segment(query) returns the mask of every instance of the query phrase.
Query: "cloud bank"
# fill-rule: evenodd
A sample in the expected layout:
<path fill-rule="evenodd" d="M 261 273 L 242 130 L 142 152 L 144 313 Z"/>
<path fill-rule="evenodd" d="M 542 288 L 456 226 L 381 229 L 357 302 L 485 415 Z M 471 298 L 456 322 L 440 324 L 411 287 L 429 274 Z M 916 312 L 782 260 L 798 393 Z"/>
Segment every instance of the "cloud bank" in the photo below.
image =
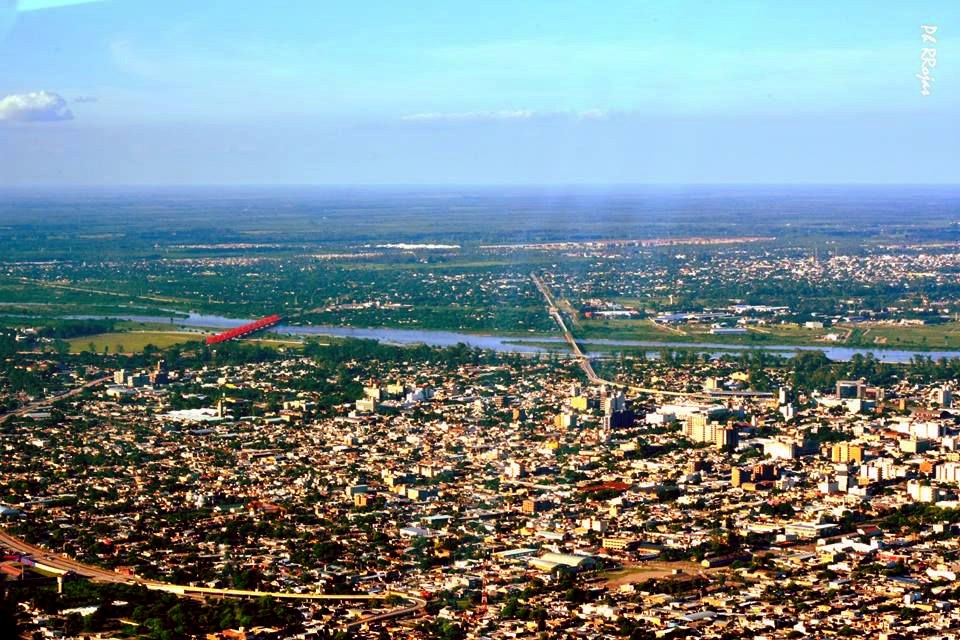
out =
<path fill-rule="evenodd" d="M 28 93 L 7 95 L 0 100 L 0 122 L 46 122 L 72 120 L 74 115 L 69 108 L 65 99 L 57 93 L 45 91 L 37 91 Z"/>

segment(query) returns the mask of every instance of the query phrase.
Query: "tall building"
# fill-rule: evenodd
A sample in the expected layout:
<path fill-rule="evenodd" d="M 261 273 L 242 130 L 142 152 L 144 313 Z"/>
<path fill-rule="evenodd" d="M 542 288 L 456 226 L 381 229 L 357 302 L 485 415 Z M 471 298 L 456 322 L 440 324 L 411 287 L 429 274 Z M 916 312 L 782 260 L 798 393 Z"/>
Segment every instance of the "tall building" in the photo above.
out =
<path fill-rule="evenodd" d="M 577 414 L 573 413 L 565 413 L 567 412 L 555 415 L 554 422 L 555 427 L 561 429 L 567 429 L 577 427 Z"/>
<path fill-rule="evenodd" d="M 790 402 L 790 393 L 788 387 L 780 387 L 778 390 L 778 405 L 784 405 Z"/>
<path fill-rule="evenodd" d="M 714 444 L 718 449 L 725 451 L 732 451 L 736 449 L 738 444 L 738 433 L 735 428 L 727 427 L 720 427 L 715 431 Z"/>
<path fill-rule="evenodd" d="M 753 481 L 755 482 L 776 480 L 780 474 L 779 468 L 775 465 L 767 463 L 761 463 L 753 466 L 751 472 Z"/>
<path fill-rule="evenodd" d="M 618 392 L 604 398 L 603 403 L 603 408 L 604 414 L 608 416 L 616 413 L 625 411 L 626 407 L 626 400 L 624 392 Z"/>
<path fill-rule="evenodd" d="M 738 487 L 748 483 L 770 482 L 776 480 L 780 477 L 780 469 L 775 465 L 767 463 L 762 463 L 753 466 L 751 469 L 746 469 L 735 467 L 731 470 L 731 486 Z"/>
<path fill-rule="evenodd" d="M 915 502 L 930 503 L 936 501 L 939 493 L 936 488 L 916 480 L 910 480 L 907 484 L 907 493 Z"/>
<path fill-rule="evenodd" d="M 779 410 L 784 419 L 789 421 L 796 417 L 796 413 L 794 405 L 791 403 L 786 403 L 779 407 Z"/>
<path fill-rule="evenodd" d="M 525 466 L 519 462 L 513 461 L 507 465 L 505 472 L 505 476 L 512 479 L 518 479 L 526 476 L 527 474 Z"/>
<path fill-rule="evenodd" d="M 935 479 L 939 482 L 956 484 L 960 484 L 960 463 L 954 462 L 947 462 L 942 464 L 937 464 L 935 471 Z"/>
<path fill-rule="evenodd" d="M 620 411 L 605 415 L 602 420 L 603 427 L 610 429 L 619 428 L 627 428 L 633 426 L 636 417 L 632 411 Z"/>
<path fill-rule="evenodd" d="M 843 464 L 852 462 L 861 464 L 864 458 L 863 453 L 863 447 L 859 445 L 852 445 L 847 442 L 843 442 L 835 444 L 831 447 L 831 461 L 834 463 L 841 463 Z"/>
<path fill-rule="evenodd" d="M 731 485 L 734 487 L 740 487 L 743 483 L 750 482 L 752 479 L 751 471 L 736 467 L 731 470 Z"/>
<path fill-rule="evenodd" d="M 722 450 L 731 451 L 736 448 L 738 441 L 737 429 L 731 427 L 706 421 L 706 416 L 702 414 L 693 414 L 687 421 L 683 430 L 684 436 L 697 443 L 710 443 Z"/>
<path fill-rule="evenodd" d="M 763 446 L 764 454 L 769 456 L 774 459 L 792 459 L 796 458 L 797 452 L 797 447 L 795 442 L 782 440 L 773 439 L 764 442 Z"/>
<path fill-rule="evenodd" d="M 845 399 L 859 399 L 864 397 L 865 393 L 865 385 L 862 380 L 854 381 L 837 381 L 836 386 L 836 394 L 838 398 Z"/>
<path fill-rule="evenodd" d="M 937 389 L 935 393 L 935 401 L 939 404 L 941 408 L 952 408 L 952 390 L 948 387 L 944 386 Z"/>
<path fill-rule="evenodd" d="M 549 510 L 554 504 L 547 500 L 525 499 L 520 507 L 523 514 L 534 514 L 543 512 Z"/>

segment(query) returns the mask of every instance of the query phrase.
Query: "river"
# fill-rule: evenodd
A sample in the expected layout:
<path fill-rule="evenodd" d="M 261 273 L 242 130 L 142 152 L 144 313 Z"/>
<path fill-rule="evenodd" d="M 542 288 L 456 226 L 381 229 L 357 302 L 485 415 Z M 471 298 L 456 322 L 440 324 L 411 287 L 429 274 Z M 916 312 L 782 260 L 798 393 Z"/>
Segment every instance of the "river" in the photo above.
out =
<path fill-rule="evenodd" d="M 486 335 L 426 329 L 362 328 L 331 326 L 289 325 L 280 324 L 270 330 L 276 333 L 290 335 L 348 337 L 371 339 L 394 344 L 414 344 L 421 343 L 433 346 L 451 346 L 461 343 L 474 347 L 502 352 L 535 353 L 550 351 L 542 344 L 557 343 L 558 350 L 565 351 L 563 338 L 540 336 L 535 337 Z M 921 351 L 859 348 L 836 346 L 766 345 L 759 346 L 703 342 L 676 342 L 594 339 L 582 343 L 606 346 L 648 347 L 652 356 L 662 349 L 695 349 L 713 353 L 736 351 L 763 351 L 789 356 L 801 351 L 822 351 L 830 360 L 847 361 L 857 354 L 866 355 L 871 352 L 878 361 L 893 363 L 908 363 L 916 354 L 936 359 L 960 357 L 960 351 Z M 251 321 L 212 315 L 191 313 L 186 317 L 140 315 L 68 316 L 74 319 L 97 319 L 106 318 L 139 322 L 169 324 L 177 327 L 227 329 L 240 326 Z M 609 353 L 589 352 L 589 355 L 601 357 Z"/>

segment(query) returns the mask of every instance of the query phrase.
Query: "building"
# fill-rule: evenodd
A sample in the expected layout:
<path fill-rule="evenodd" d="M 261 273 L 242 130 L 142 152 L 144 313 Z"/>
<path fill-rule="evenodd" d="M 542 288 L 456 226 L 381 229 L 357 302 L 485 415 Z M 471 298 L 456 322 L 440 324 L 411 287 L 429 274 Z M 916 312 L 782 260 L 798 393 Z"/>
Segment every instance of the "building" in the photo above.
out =
<path fill-rule="evenodd" d="M 789 537 L 791 536 L 796 538 L 808 540 L 830 535 L 836 531 L 838 525 L 830 523 L 796 522 L 786 524 L 784 528 L 784 534 Z"/>
<path fill-rule="evenodd" d="M 750 471 L 742 468 L 734 467 L 731 471 L 731 485 L 734 487 L 740 487 L 741 485 L 752 481 L 752 475 Z"/>
<path fill-rule="evenodd" d="M 611 414 L 605 415 L 602 419 L 602 424 L 606 429 L 617 428 L 628 428 L 633 426 L 635 421 L 635 414 L 631 411 L 618 411 Z"/>
<path fill-rule="evenodd" d="M 780 470 L 776 465 L 765 463 L 761 463 L 753 466 L 750 470 L 736 467 L 731 470 L 731 485 L 735 487 L 742 487 L 746 490 L 755 490 L 762 487 L 757 486 L 758 483 L 770 483 L 776 480 L 780 477 Z"/>
<path fill-rule="evenodd" d="M 712 327 L 709 334 L 716 335 L 740 335 L 747 334 L 748 330 L 743 327 Z"/>
<path fill-rule="evenodd" d="M 831 462 L 839 464 L 855 463 L 859 464 L 863 462 L 864 458 L 863 447 L 859 445 L 852 445 L 847 442 L 843 442 L 836 444 L 831 447 Z"/>
<path fill-rule="evenodd" d="M 545 512 L 553 507 L 553 503 L 547 500 L 528 499 L 523 501 L 521 508 L 522 513 L 530 515 Z"/>
<path fill-rule="evenodd" d="M 526 476 L 527 472 L 524 465 L 516 461 L 511 461 L 504 470 L 505 477 L 512 479 L 518 479 Z"/>
<path fill-rule="evenodd" d="M 706 414 L 692 414 L 687 420 L 683 432 L 684 436 L 697 443 L 709 443 L 722 450 L 731 451 L 736 448 L 738 441 L 738 435 L 736 429 L 713 422 L 707 422 Z"/>
<path fill-rule="evenodd" d="M 615 413 L 626 411 L 626 400 L 624 392 L 617 392 L 603 399 L 602 406 L 605 415 L 609 416 Z"/>
<path fill-rule="evenodd" d="M 586 555 L 565 554 L 549 552 L 538 558 L 530 559 L 529 564 L 533 567 L 545 572 L 566 571 L 571 571 L 576 572 L 595 569 L 599 564 L 597 559 Z"/>
<path fill-rule="evenodd" d="M 761 463 L 753 466 L 751 472 L 753 482 L 772 481 L 779 478 L 780 472 L 779 468 L 775 465 L 771 464 Z"/>
<path fill-rule="evenodd" d="M 778 405 L 784 405 L 790 402 L 790 390 L 786 387 L 779 387 L 778 390 Z"/>
<path fill-rule="evenodd" d="M 907 439 L 901 439 L 899 442 L 899 447 L 901 451 L 905 453 L 916 454 L 925 452 L 931 449 L 932 444 L 930 440 L 921 439 L 914 437 Z"/>
<path fill-rule="evenodd" d="M 907 494 L 914 502 L 929 503 L 936 502 L 939 492 L 935 487 L 916 480 L 910 480 L 907 484 Z"/>
<path fill-rule="evenodd" d="M 955 484 L 960 483 L 960 463 L 956 462 L 947 462 L 942 464 L 938 464 L 935 469 L 935 479 L 939 482 Z"/>
<path fill-rule="evenodd" d="M 795 442 L 773 439 L 764 442 L 763 446 L 764 454 L 769 456 L 774 459 L 794 459 L 797 455 L 797 447 Z"/>
<path fill-rule="evenodd" d="M 577 427 L 577 414 L 573 413 L 562 413 L 555 416 L 554 421 L 554 426 L 559 429 L 567 429 Z"/>
<path fill-rule="evenodd" d="M 865 395 L 865 385 L 862 380 L 854 381 L 837 381 L 836 386 L 836 396 L 841 399 L 862 399 Z"/>
<path fill-rule="evenodd" d="M 371 413 L 375 411 L 377 406 L 377 402 L 374 398 L 370 397 L 366 397 L 357 400 L 355 404 L 356 410 L 363 413 Z"/>
<path fill-rule="evenodd" d="M 941 408 L 952 408 L 952 390 L 948 387 L 944 386 L 937 389 L 935 393 L 935 402 L 938 403 Z"/>

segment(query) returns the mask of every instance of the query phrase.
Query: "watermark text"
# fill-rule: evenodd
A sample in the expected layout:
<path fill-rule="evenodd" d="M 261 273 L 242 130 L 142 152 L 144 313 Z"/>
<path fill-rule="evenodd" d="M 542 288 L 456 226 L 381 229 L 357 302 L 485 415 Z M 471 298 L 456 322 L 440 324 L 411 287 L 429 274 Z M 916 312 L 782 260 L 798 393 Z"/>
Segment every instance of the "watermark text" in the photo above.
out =
<path fill-rule="evenodd" d="M 932 71 L 936 66 L 937 62 L 937 51 L 936 46 L 937 40 L 935 35 L 938 29 L 936 25 L 921 25 L 921 41 L 925 46 L 921 47 L 920 60 L 920 72 L 914 76 L 920 81 L 920 92 L 922 96 L 927 96 L 931 95 L 932 84 L 935 80 Z"/>

